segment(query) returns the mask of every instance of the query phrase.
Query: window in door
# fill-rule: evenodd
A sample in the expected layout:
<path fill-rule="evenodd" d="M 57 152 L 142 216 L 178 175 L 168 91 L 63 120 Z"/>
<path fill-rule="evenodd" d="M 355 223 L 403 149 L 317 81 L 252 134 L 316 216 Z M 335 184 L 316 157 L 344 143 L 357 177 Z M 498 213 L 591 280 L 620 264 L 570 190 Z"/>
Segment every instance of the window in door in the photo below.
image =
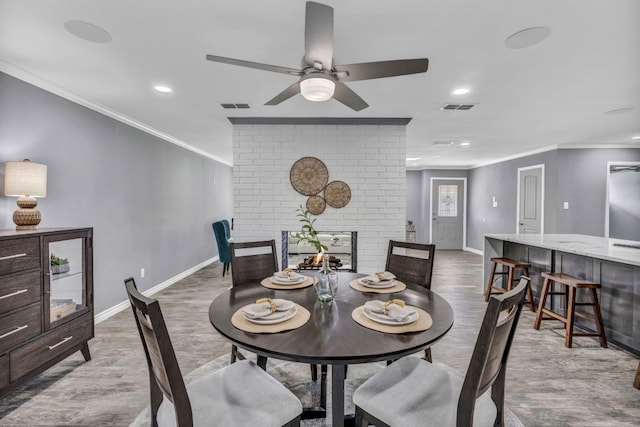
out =
<path fill-rule="evenodd" d="M 438 185 L 438 216 L 443 217 L 457 217 L 457 198 L 458 185 Z"/>

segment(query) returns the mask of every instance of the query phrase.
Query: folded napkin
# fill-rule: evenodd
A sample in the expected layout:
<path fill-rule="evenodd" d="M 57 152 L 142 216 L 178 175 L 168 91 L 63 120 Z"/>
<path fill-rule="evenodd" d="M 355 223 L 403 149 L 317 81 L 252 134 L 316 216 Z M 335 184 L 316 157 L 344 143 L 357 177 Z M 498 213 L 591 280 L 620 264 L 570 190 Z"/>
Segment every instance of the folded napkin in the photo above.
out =
<path fill-rule="evenodd" d="M 297 281 L 304 277 L 304 276 L 292 270 L 287 268 L 285 270 L 274 273 L 274 276 L 278 279 L 284 281 Z"/>
<path fill-rule="evenodd" d="M 385 271 L 381 272 L 377 272 L 372 275 L 371 275 L 367 277 L 373 280 L 379 281 L 392 280 L 396 278 L 396 277 L 393 273 Z"/>
<path fill-rule="evenodd" d="M 265 317 L 277 311 L 286 311 L 290 309 L 294 306 L 293 302 L 285 299 L 279 299 L 261 298 L 256 303 L 245 306 L 242 310 L 245 316 L 253 319 Z"/>
<path fill-rule="evenodd" d="M 404 321 L 409 316 L 416 312 L 410 308 L 405 308 L 403 300 L 394 299 L 386 302 L 376 300 L 365 302 L 364 308 L 378 314 L 385 314 L 397 321 Z"/>
<path fill-rule="evenodd" d="M 385 280 L 392 280 L 396 278 L 396 275 L 389 271 L 379 271 L 376 273 L 374 273 L 371 275 L 377 277 L 378 281 Z"/>

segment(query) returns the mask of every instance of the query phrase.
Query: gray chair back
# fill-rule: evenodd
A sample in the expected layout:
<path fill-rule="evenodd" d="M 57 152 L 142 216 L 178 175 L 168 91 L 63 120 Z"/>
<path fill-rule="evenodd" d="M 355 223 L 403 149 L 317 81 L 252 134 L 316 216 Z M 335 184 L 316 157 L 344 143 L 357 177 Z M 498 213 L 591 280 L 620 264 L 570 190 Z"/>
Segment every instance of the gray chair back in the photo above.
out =
<path fill-rule="evenodd" d="M 193 422 L 191 405 L 184 382 L 165 323 L 158 301 L 147 297 L 138 292 L 134 279 L 130 278 L 125 280 L 125 285 L 146 356 L 150 380 L 151 422 L 153 426 L 157 426 L 157 411 L 165 397 L 173 404 L 175 412 L 177 426 L 191 426 Z"/>
<path fill-rule="evenodd" d="M 230 246 L 232 275 L 232 286 L 240 286 L 247 283 L 256 283 L 267 277 L 271 276 L 278 270 L 275 240 L 268 241 L 244 242 L 232 242 Z"/>
<path fill-rule="evenodd" d="M 484 392 L 491 388 L 491 396 L 498 410 L 497 419 L 503 420 L 506 369 L 507 361 L 524 301 L 527 289 L 530 285 L 530 279 L 525 276 L 521 276 L 518 286 L 506 293 L 499 296 L 491 296 L 482 323 L 465 378 L 458 403 L 458 411 L 457 426 L 472 426 L 475 402 Z"/>
<path fill-rule="evenodd" d="M 409 284 L 416 284 L 424 287 L 430 290 L 435 250 L 435 245 L 396 241 L 390 240 L 389 244 L 385 270 L 392 273 L 402 282 Z"/>

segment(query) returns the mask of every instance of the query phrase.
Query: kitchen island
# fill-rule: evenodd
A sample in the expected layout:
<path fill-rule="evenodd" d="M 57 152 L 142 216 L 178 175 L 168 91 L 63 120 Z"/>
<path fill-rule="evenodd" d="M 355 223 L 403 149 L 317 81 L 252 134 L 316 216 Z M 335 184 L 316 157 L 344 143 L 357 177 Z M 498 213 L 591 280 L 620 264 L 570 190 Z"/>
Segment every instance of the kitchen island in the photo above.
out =
<path fill-rule="evenodd" d="M 546 271 L 562 273 L 600 283 L 602 287 L 599 292 L 599 297 L 606 334 L 609 341 L 640 357 L 640 242 L 575 234 L 486 234 L 484 241 L 484 286 L 486 287 L 491 265 L 491 257 L 506 257 L 532 264 L 529 270 L 534 297 L 538 303 L 543 280 L 540 274 Z M 556 296 L 548 303 L 555 310 L 562 310 L 564 302 L 562 296 Z M 587 330 L 593 331 L 591 323 L 576 319 L 576 325 Z M 593 315 L 587 307 L 584 314 Z M 579 300 L 587 295 L 579 295 Z"/>

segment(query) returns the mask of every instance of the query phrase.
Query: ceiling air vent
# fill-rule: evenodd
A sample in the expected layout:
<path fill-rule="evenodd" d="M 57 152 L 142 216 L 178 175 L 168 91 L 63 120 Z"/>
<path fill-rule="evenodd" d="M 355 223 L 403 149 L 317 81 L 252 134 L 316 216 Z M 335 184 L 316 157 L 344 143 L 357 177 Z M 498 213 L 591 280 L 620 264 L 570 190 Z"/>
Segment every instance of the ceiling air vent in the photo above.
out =
<path fill-rule="evenodd" d="M 224 103 L 220 105 L 225 109 L 248 109 L 250 108 L 249 104 L 243 103 L 239 103 L 235 104 L 231 103 Z"/>
<path fill-rule="evenodd" d="M 443 110 L 469 110 L 474 107 L 475 104 L 446 104 L 440 109 Z"/>

